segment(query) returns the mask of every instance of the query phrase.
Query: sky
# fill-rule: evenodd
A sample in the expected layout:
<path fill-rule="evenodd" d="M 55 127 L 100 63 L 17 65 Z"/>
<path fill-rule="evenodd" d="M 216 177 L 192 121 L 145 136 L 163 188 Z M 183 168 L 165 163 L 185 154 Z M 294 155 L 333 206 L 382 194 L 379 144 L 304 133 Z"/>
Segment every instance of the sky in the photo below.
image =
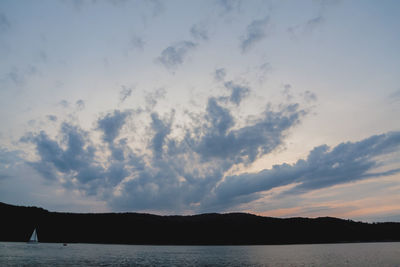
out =
<path fill-rule="evenodd" d="M 247 212 L 264 216 L 287 217 L 311 217 L 330 216 L 363 221 L 400 221 L 400 1 L 314 0 L 309 1 L 173 0 L 62 0 L 20 1 L 0 0 L 0 201 L 15 205 L 38 206 L 53 211 L 84 212 L 142 212 L 160 214 L 193 214 L 215 212 Z"/>

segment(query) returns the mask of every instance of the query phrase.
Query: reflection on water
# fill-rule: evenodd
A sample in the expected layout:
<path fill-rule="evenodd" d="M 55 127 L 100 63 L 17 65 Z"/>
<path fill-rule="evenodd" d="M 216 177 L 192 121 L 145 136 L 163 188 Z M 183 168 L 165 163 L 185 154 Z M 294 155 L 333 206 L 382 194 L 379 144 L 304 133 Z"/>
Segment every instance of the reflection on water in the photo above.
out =
<path fill-rule="evenodd" d="M 365 243 L 343 244 L 293 245 L 242 246 L 155 246 L 121 245 L 77 244 L 70 244 L 66 245 L 42 243 L 36 244 L 0 242 L 0 266 L 17 266 L 26 265 L 49 266 L 149 266 L 400 266 L 400 243 Z"/>

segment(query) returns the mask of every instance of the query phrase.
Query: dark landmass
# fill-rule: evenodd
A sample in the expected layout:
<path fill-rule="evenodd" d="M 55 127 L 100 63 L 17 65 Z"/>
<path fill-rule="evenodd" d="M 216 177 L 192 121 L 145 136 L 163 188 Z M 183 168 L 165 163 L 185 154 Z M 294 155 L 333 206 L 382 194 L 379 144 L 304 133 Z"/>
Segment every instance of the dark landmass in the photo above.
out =
<path fill-rule="evenodd" d="M 75 243 L 141 244 L 168 245 L 232 245 L 329 243 L 400 241 L 400 223 L 366 223 L 329 217 L 313 218 L 289 218 L 285 219 L 259 216 L 243 213 L 218 214 L 214 213 L 189 216 L 163 216 L 135 213 L 119 213 L 85 214 L 52 212 L 36 207 L 22 207 L 5 204 L 0 202 L 0 241 L 13 241 L 26 242 L 36 227 L 40 242 Z"/>

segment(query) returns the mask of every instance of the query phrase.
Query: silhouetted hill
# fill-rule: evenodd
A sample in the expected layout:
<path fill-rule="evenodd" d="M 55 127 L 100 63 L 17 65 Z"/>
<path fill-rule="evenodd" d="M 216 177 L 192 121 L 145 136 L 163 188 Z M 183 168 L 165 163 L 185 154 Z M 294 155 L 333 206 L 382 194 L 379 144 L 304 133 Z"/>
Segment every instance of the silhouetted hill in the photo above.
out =
<path fill-rule="evenodd" d="M 280 244 L 311 243 L 362 242 L 385 241 L 400 241 L 400 223 L 365 223 L 328 217 L 312 219 L 308 218 L 291 218 L 285 219 L 265 217 L 242 213 L 218 214 L 214 213 L 189 216 L 163 216 L 135 213 L 119 213 L 85 214 L 50 212 L 41 208 L 33 207 L 21 207 L 0 203 L 0 241 L 19 241 L 26 242 L 36 226 L 40 242 L 87 243 L 151 244 L 199 245 Z"/>

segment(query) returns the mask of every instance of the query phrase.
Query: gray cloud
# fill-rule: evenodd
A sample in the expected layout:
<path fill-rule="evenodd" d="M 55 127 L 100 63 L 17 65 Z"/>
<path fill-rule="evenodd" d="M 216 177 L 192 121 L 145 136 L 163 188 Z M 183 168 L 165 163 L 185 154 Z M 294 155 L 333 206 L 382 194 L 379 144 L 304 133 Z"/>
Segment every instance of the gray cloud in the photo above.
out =
<path fill-rule="evenodd" d="M 278 111 L 272 111 L 268 106 L 261 118 L 253 124 L 234 130 L 230 130 L 236 123 L 229 110 L 220 106 L 214 98 L 209 98 L 205 120 L 209 123 L 202 128 L 201 137 L 196 140 L 192 141 L 195 145 L 195 150 L 204 158 L 209 160 L 219 158 L 236 163 L 248 163 L 252 162 L 258 157 L 270 152 L 280 145 L 284 137 L 285 131 L 297 124 L 302 116 L 306 113 L 298 108 L 298 104 L 294 104 L 283 107 Z"/>
<path fill-rule="evenodd" d="M 77 179 L 78 183 L 85 185 L 97 179 L 103 178 L 102 168 L 96 161 L 94 156 L 95 148 L 87 142 L 87 133 L 76 126 L 71 125 L 67 123 L 63 123 L 61 127 L 62 139 L 60 143 L 52 139 L 43 131 L 36 135 L 32 134 L 26 137 L 21 141 L 30 142 L 36 145 L 36 150 L 40 158 L 40 160 L 36 162 L 29 162 L 31 166 L 35 169 L 47 179 L 52 180 L 56 180 L 59 178 L 57 172 L 64 174 L 64 178 L 69 178 L 66 182 L 73 183 L 73 178 Z"/>
<path fill-rule="evenodd" d="M 229 98 L 229 101 L 237 105 L 239 105 L 242 100 L 249 95 L 250 91 L 250 90 L 248 87 L 235 84 L 231 81 L 227 82 L 224 85 L 227 89 L 231 91 L 231 94 Z"/>
<path fill-rule="evenodd" d="M 255 43 L 259 42 L 264 39 L 267 35 L 267 32 L 269 24 L 269 18 L 268 16 L 266 17 L 258 20 L 254 20 L 248 25 L 246 29 L 246 33 L 242 37 L 240 46 L 243 53 L 247 52 Z"/>
<path fill-rule="evenodd" d="M 400 100 L 400 88 L 399 90 L 392 92 L 388 97 L 391 102 L 395 102 Z"/>
<path fill-rule="evenodd" d="M 143 39 L 137 36 L 133 36 L 130 41 L 130 45 L 131 44 L 133 48 L 137 48 L 142 50 L 144 47 L 145 43 Z"/>
<path fill-rule="evenodd" d="M 220 69 L 216 69 L 214 75 L 214 79 L 217 81 L 223 81 L 226 75 L 226 71 L 225 68 L 218 68 Z"/>
<path fill-rule="evenodd" d="M 151 5 L 152 7 L 152 15 L 155 17 L 163 13 L 165 9 L 164 2 L 159 0 L 146 0 L 145 2 Z"/>
<path fill-rule="evenodd" d="M 80 99 L 81 100 L 77 100 L 75 104 L 76 108 L 81 111 L 82 110 L 85 108 L 85 103 L 84 101 Z"/>
<path fill-rule="evenodd" d="M 8 19 L 5 14 L 1 13 L 0 14 L 0 32 L 5 31 L 11 28 L 11 25 Z"/>
<path fill-rule="evenodd" d="M 124 86 L 122 86 L 122 88 L 119 94 L 120 94 L 120 102 L 123 103 L 127 98 L 131 96 L 133 90 L 132 88 L 128 88 Z"/>
<path fill-rule="evenodd" d="M 224 12 L 230 12 L 234 10 L 239 8 L 241 3 L 241 0 L 217 0 L 217 4 L 222 8 L 223 8 Z"/>
<path fill-rule="evenodd" d="M 114 110 L 114 112 L 108 114 L 97 121 L 98 129 L 102 131 L 103 131 L 103 140 L 108 143 L 113 143 L 114 141 L 118 136 L 122 127 L 125 123 L 126 118 L 132 113 L 130 111 L 126 111 L 122 112 L 118 110 Z"/>
<path fill-rule="evenodd" d="M 50 138 L 45 132 L 25 136 L 22 141 L 34 143 L 39 160 L 28 163 L 46 179 L 60 183 L 66 188 L 79 190 L 89 195 L 95 195 L 105 201 L 115 210 L 160 210 L 178 212 L 190 210 L 200 212 L 225 210 L 259 199 L 267 190 L 286 185 L 293 185 L 287 193 L 294 195 L 329 186 L 398 173 L 400 169 L 390 169 L 378 172 L 375 170 L 385 164 L 377 158 L 398 151 L 400 144 L 400 133 L 396 132 L 373 136 L 362 141 L 342 143 L 331 149 L 325 145 L 319 146 L 310 151 L 306 159 L 299 160 L 293 164 L 280 164 L 256 173 L 244 173 L 236 175 L 226 176 L 226 172 L 240 164 L 247 165 L 279 148 L 283 143 L 287 134 L 308 113 L 295 103 L 283 104 L 273 108 L 269 104 L 256 119 L 247 120 L 243 126 L 232 113 L 231 107 L 223 97 L 210 97 L 204 111 L 196 115 L 197 119 L 185 126 L 179 126 L 184 135 L 175 135 L 174 112 L 162 115 L 153 111 L 150 115 L 150 121 L 145 134 L 141 139 L 144 149 L 131 149 L 126 138 L 118 139 L 121 130 L 132 112 L 115 110 L 98 119 L 96 128 L 102 132 L 101 144 L 94 145 L 89 134 L 78 127 L 63 122 L 57 139 Z M 108 149 L 112 155 L 101 162 L 96 156 L 96 151 L 103 151 Z"/>
<path fill-rule="evenodd" d="M 306 90 L 303 94 L 303 96 L 306 102 L 313 102 L 317 100 L 317 96 L 316 94 L 312 92 L 307 90 L 307 92 Z"/>
<path fill-rule="evenodd" d="M 209 39 L 207 30 L 205 26 L 201 24 L 195 24 L 191 26 L 190 32 L 193 38 L 197 40 L 201 40 L 205 41 Z"/>
<path fill-rule="evenodd" d="M 25 82 L 25 76 L 19 69 L 14 67 L 12 70 L 5 75 L 5 79 L 10 81 L 17 86 L 22 86 Z"/>
<path fill-rule="evenodd" d="M 286 84 L 284 85 L 283 86 L 282 94 L 286 99 L 286 100 L 290 101 L 294 98 L 291 92 L 291 90 L 292 86 L 290 84 Z"/>
<path fill-rule="evenodd" d="M 319 1 L 314 1 L 314 2 L 318 7 L 318 12 L 314 17 L 296 25 L 290 27 L 289 26 L 287 30 L 293 37 L 297 37 L 302 34 L 312 33 L 315 29 L 321 26 L 325 21 L 325 15 L 329 7 L 333 6 L 339 3 L 341 1 L 335 0 L 321 0 Z"/>
<path fill-rule="evenodd" d="M 310 19 L 306 22 L 306 30 L 310 31 L 315 30 L 313 29 L 319 25 L 324 22 L 324 18 L 321 16 L 317 16 L 317 17 Z"/>
<path fill-rule="evenodd" d="M 166 90 L 163 88 L 159 88 L 155 90 L 146 94 L 145 98 L 146 106 L 146 110 L 149 111 L 153 110 L 153 109 L 157 104 L 160 99 L 164 99 L 166 94 Z"/>
<path fill-rule="evenodd" d="M 196 43 L 189 41 L 181 41 L 164 49 L 161 53 L 161 54 L 157 59 L 158 63 L 159 62 L 167 68 L 174 68 L 182 64 L 189 51 L 193 50 L 197 45 Z"/>
<path fill-rule="evenodd" d="M 151 147 L 153 150 L 154 154 L 156 158 L 161 158 L 163 153 L 163 147 L 165 143 L 165 139 L 167 135 L 171 132 L 172 116 L 168 121 L 160 119 L 159 115 L 156 113 L 152 113 L 151 116 L 152 121 L 151 124 L 151 128 L 153 129 L 154 133 L 153 137 L 151 141 Z"/>
<path fill-rule="evenodd" d="M 68 108 L 69 106 L 69 102 L 66 100 L 62 100 L 57 104 L 64 108 Z"/>
<path fill-rule="evenodd" d="M 302 193 L 312 190 L 373 177 L 385 176 L 400 172 L 400 168 L 382 172 L 370 172 L 380 165 L 377 157 L 391 153 L 399 149 L 400 143 L 400 132 L 392 132 L 390 133 L 373 136 L 358 142 L 353 142 L 342 143 L 332 149 L 325 145 L 314 148 L 309 154 L 306 160 L 300 160 L 291 165 L 287 164 L 275 165 L 270 169 L 266 169 L 257 173 L 246 173 L 234 176 L 227 177 L 216 189 L 216 202 L 228 202 L 238 197 L 248 195 L 253 195 L 277 187 L 296 183 L 297 185 L 291 190 L 291 194 Z"/>
<path fill-rule="evenodd" d="M 243 99 L 247 97 L 250 93 L 250 88 L 246 86 L 237 84 L 232 81 L 228 81 L 224 82 L 224 87 L 228 90 L 230 91 L 230 95 L 227 97 L 222 97 L 222 99 L 226 98 L 228 100 L 232 103 L 239 105 Z M 226 76 L 226 72 L 225 68 L 219 68 L 215 70 L 214 75 L 214 79 L 219 82 L 224 81 Z"/>
<path fill-rule="evenodd" d="M 121 130 L 125 123 L 128 116 L 131 115 L 131 111 L 124 111 L 122 112 L 118 110 L 114 110 L 114 112 L 108 114 L 97 121 L 98 128 L 96 129 L 102 130 L 103 134 L 102 138 L 107 144 L 111 152 L 111 159 L 119 161 L 123 161 L 125 158 L 125 151 L 124 147 L 126 147 L 126 139 L 123 139 L 116 143 L 115 140 L 119 135 Z"/>
<path fill-rule="evenodd" d="M 14 169 L 22 160 L 20 156 L 21 152 L 19 151 L 9 151 L 8 149 L 4 148 L 0 148 L 0 181 L 3 179 L 12 178 L 14 175 Z"/>
<path fill-rule="evenodd" d="M 54 122 L 57 121 L 57 116 L 53 115 L 47 115 L 47 117 L 46 115 L 47 119 Z"/>
<path fill-rule="evenodd" d="M 173 134 L 174 111 L 163 116 L 155 112 L 150 113 L 150 126 L 143 140 L 146 150 L 132 150 L 127 143 L 127 139 L 118 139 L 119 133 L 131 112 L 115 110 L 98 119 L 96 128 L 102 131 L 102 141 L 105 145 L 94 146 L 87 133 L 75 126 L 63 123 L 58 140 L 52 139 L 44 132 L 28 135 L 22 141 L 34 143 L 40 160 L 28 163 L 39 173 L 48 180 L 57 181 L 62 178 L 62 185 L 69 189 L 77 189 L 89 195 L 95 195 L 106 201 L 115 209 L 158 210 L 162 209 L 174 211 L 208 209 L 206 204 L 210 198 L 210 194 L 223 177 L 225 172 L 237 163 L 248 164 L 275 149 L 281 144 L 287 130 L 296 125 L 304 114 L 297 104 L 281 106 L 275 111 L 268 107 L 257 120 L 239 128 L 235 119 L 220 97 L 210 97 L 205 112 L 197 115 L 203 119 L 193 122 L 192 127 L 184 128 L 184 136 L 178 137 Z M 94 153 L 105 148 L 112 152 L 105 162 L 99 162 Z M 113 194 L 118 189 L 119 194 Z"/>
<path fill-rule="evenodd" d="M 303 33 L 303 34 L 312 32 L 325 21 L 324 17 L 322 15 L 318 15 L 318 16 L 308 20 L 304 23 L 291 27 L 288 28 L 288 31 L 295 36 L 300 34 Z"/>

